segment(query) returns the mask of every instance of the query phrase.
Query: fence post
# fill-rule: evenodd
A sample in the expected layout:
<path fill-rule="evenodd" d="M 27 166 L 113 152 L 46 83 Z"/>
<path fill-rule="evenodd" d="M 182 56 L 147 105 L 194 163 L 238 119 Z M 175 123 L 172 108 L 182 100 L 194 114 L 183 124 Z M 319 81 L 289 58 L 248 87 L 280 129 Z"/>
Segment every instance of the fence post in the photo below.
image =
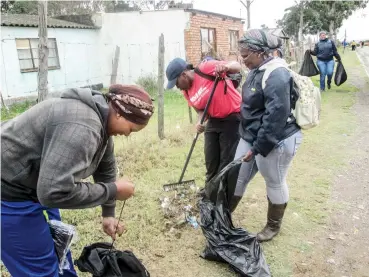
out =
<path fill-rule="evenodd" d="M 114 59 L 112 67 L 111 81 L 110 82 L 111 85 L 116 84 L 117 74 L 119 61 L 120 53 L 120 47 L 118 46 L 116 46 Z"/>
<path fill-rule="evenodd" d="M 164 36 L 162 33 L 159 38 L 159 42 L 158 63 L 158 84 L 157 82 L 158 88 L 158 135 L 161 140 L 164 139 L 164 55 L 165 51 L 164 40 Z"/>
<path fill-rule="evenodd" d="M 48 45 L 47 22 L 47 1 L 38 1 L 38 8 L 39 22 L 38 35 L 39 39 L 38 48 L 39 61 L 38 70 L 38 102 L 42 101 L 47 97 L 48 91 L 48 51 Z"/>

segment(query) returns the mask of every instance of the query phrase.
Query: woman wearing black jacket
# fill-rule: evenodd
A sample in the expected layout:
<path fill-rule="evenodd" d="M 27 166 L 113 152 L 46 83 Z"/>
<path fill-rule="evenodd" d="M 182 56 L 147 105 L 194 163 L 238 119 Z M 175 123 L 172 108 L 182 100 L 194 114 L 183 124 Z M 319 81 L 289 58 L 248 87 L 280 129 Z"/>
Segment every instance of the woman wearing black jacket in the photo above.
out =
<path fill-rule="evenodd" d="M 273 57 L 273 53 L 280 47 L 280 41 L 277 37 L 257 29 L 248 31 L 240 42 L 240 53 L 246 66 L 251 70 L 242 89 L 241 119 L 240 130 L 241 139 L 236 152 L 235 159 L 243 158 L 237 182 L 234 196 L 230 205 L 233 212 L 244 193 L 248 184 L 259 170 L 265 181 L 268 199 L 268 208 L 267 223 L 264 229 L 256 235 L 259 241 L 268 241 L 278 234 L 289 196 L 288 187 L 286 181 L 287 172 L 298 147 L 302 140 L 302 134 L 291 112 L 290 95 L 293 80 L 289 71 L 285 68 L 286 64 L 284 60 L 277 57 Z M 262 85 L 264 72 L 269 67 L 274 69 L 266 79 L 265 86 Z"/>

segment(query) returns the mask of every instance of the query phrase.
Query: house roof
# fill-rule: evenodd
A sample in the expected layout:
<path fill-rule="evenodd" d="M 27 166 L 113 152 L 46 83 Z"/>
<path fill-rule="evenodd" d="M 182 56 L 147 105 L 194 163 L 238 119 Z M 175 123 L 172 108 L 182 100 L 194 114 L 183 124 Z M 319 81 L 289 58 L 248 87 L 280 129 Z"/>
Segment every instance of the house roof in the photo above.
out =
<path fill-rule="evenodd" d="M 8 26 L 31 27 L 38 27 L 39 20 L 38 15 L 16 14 L 1 14 L 1 26 Z M 52 28 L 64 28 L 85 29 L 96 29 L 99 27 L 86 25 L 59 19 L 49 17 L 47 20 L 47 27 Z"/>
<path fill-rule="evenodd" d="M 183 9 L 187 12 L 189 12 L 203 14 L 211 16 L 221 17 L 222 18 L 234 20 L 238 21 L 242 21 L 245 19 L 241 18 L 235 17 L 222 14 L 206 11 L 194 9 Z"/>

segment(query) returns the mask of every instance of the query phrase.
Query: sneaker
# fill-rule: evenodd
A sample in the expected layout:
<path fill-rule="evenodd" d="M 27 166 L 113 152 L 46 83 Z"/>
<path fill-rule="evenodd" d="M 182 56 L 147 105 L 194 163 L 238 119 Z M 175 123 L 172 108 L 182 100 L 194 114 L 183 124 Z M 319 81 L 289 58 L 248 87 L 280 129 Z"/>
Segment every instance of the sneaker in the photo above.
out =
<path fill-rule="evenodd" d="M 325 89 L 320 89 L 321 94 L 323 92 L 325 92 Z"/>

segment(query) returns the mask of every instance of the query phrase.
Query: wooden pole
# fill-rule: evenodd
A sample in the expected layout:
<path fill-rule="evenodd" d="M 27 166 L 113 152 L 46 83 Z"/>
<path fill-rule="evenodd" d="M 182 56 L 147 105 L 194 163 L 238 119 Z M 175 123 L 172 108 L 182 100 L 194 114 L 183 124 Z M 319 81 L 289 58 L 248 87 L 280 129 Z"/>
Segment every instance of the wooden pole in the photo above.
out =
<path fill-rule="evenodd" d="M 165 51 L 164 40 L 164 36 L 162 33 L 159 38 L 159 42 L 158 63 L 158 135 L 161 140 L 164 139 L 164 55 Z"/>
<path fill-rule="evenodd" d="M 111 83 L 111 85 L 116 84 L 117 76 L 118 67 L 120 54 L 120 47 L 118 46 L 116 46 L 114 59 L 112 67 Z"/>
<path fill-rule="evenodd" d="M 1 92 L 0 90 L 1 102 L 2 104 L 2 108 L 5 108 L 6 111 L 9 112 L 9 109 L 7 105 L 6 105 Z"/>
<path fill-rule="evenodd" d="M 191 106 L 188 106 L 189 110 L 189 119 L 191 124 L 193 124 L 193 121 L 192 110 Z"/>
<path fill-rule="evenodd" d="M 42 101 L 47 97 L 48 91 L 47 84 L 48 86 L 48 46 L 47 23 L 47 0 L 43 1 L 38 1 L 39 28 L 39 32 L 38 34 L 39 38 L 38 51 L 39 55 L 38 78 L 38 102 Z"/>

